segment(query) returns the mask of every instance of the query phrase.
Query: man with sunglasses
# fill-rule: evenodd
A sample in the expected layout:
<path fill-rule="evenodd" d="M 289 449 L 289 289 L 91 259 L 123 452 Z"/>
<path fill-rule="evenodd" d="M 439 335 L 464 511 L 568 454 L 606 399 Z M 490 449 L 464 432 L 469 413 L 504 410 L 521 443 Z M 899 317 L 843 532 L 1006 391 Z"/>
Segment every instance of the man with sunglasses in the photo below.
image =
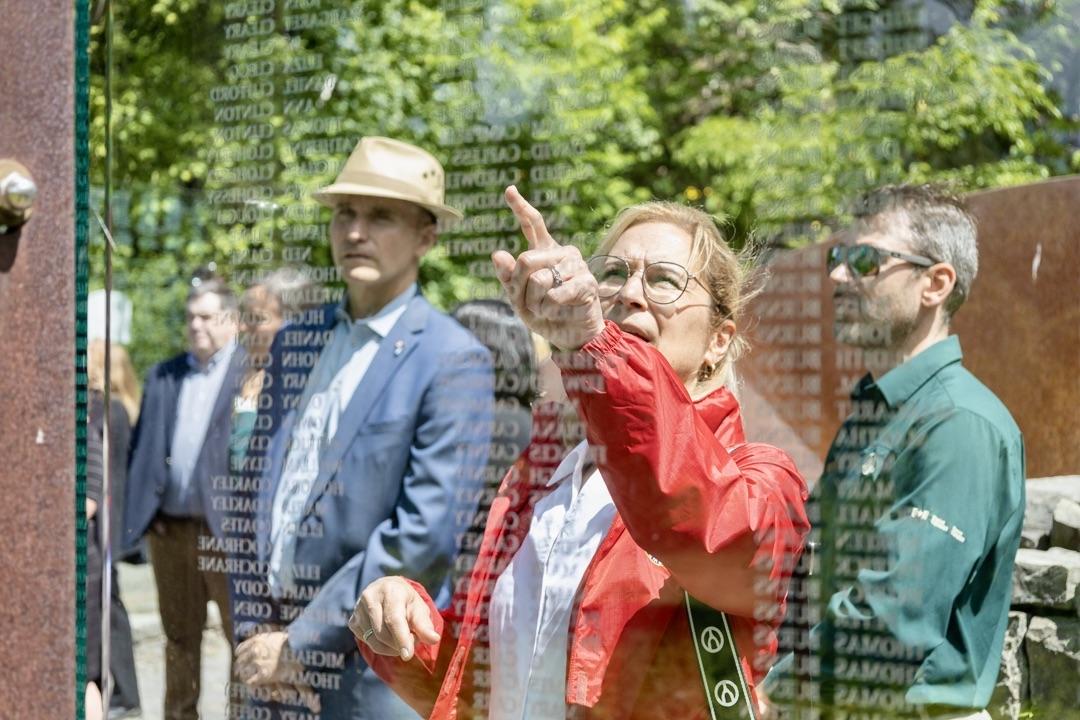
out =
<path fill-rule="evenodd" d="M 1010 602 L 1012 566 L 1019 543 L 1024 504 L 1024 451 L 1020 432 L 1004 405 L 962 365 L 959 339 L 950 333 L 950 321 L 967 297 L 978 268 L 975 223 L 957 199 L 927 186 L 893 186 L 870 192 L 856 207 L 854 224 L 843 240 L 828 250 L 827 270 L 834 285 L 834 333 L 839 342 L 859 348 L 869 372 L 852 390 L 852 411 L 835 438 L 807 510 L 815 527 L 810 536 L 814 566 L 795 580 L 804 606 L 793 600 L 788 612 L 790 639 L 812 625 L 809 636 L 793 642 L 796 654 L 779 663 L 770 679 L 772 700 L 795 709 L 791 717 L 843 718 L 847 717 L 989 719 L 986 709 L 997 677 Z"/>

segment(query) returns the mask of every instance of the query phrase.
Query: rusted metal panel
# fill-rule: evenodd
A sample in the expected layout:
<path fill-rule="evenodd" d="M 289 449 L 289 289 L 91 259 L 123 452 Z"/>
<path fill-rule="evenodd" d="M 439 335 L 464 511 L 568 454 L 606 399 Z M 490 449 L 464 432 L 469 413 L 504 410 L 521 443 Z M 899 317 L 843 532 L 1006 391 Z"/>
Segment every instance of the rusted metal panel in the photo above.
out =
<path fill-rule="evenodd" d="M 1028 477 L 1074 474 L 1080 469 L 1080 432 L 1077 428 L 1080 387 L 1077 360 L 1080 355 L 1080 226 L 1080 177 L 1067 177 L 1036 184 L 974 193 L 967 200 L 979 226 L 980 268 L 969 299 L 956 315 L 952 329 L 960 337 L 967 367 L 1006 404 L 1025 436 Z M 824 246 L 784 252 L 772 260 L 773 281 L 750 308 L 752 353 L 739 364 L 744 383 L 743 404 L 750 438 L 773 442 L 791 452 L 810 483 L 816 482 L 826 452 L 847 411 L 846 400 L 855 382 L 865 371 L 858 351 L 836 344 L 832 334 L 832 286 L 824 271 Z"/>
<path fill-rule="evenodd" d="M 969 301 L 956 315 L 954 328 L 961 339 L 967 367 L 1006 404 L 1024 434 L 1028 477 L 1076 474 L 1080 469 L 1080 396 L 1080 275 L 1080 177 L 1068 177 L 1030 185 L 978 193 L 968 197 L 969 206 L 979 223 L 980 269 Z"/>
<path fill-rule="evenodd" d="M 0 695 L 12 716 L 48 719 L 75 716 L 75 474 L 74 99 L 74 3 L 55 0 L 4 2 L 0 36 L 0 157 L 16 158 L 31 171 L 39 189 L 32 217 L 16 236 L 0 237 L 0 495 L 6 507 L 0 562 Z"/>

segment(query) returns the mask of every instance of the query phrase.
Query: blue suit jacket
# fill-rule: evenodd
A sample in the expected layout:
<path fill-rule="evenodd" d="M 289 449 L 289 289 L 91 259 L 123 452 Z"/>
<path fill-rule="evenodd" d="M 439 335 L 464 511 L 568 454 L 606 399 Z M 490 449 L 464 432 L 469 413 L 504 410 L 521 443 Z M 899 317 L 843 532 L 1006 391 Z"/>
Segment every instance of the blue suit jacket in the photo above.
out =
<path fill-rule="evenodd" d="M 323 720 L 369 718 L 380 720 L 416 716 L 363 664 L 347 622 L 361 591 L 371 582 L 386 575 L 403 575 L 421 581 L 434 596 L 449 601 L 449 578 L 460 534 L 472 519 L 490 439 L 493 399 L 493 378 L 489 353 L 460 324 L 436 310 L 418 293 L 386 337 L 344 411 L 332 441 L 320 450 L 318 475 L 308 495 L 296 542 L 295 561 L 298 593 L 274 604 L 273 617 L 288 627 L 290 646 L 306 661 L 321 695 Z M 270 514 L 306 381 L 334 329 L 335 305 L 328 305 L 281 329 L 273 345 L 259 414 L 246 463 L 257 480 L 255 539 L 259 563 L 264 565 L 269 556 Z M 246 605 L 236 601 L 239 627 L 258 621 L 267 608 L 258 602 Z"/>
<path fill-rule="evenodd" d="M 190 370 L 186 352 L 153 366 L 146 379 L 139 417 L 132 439 L 123 514 L 123 550 L 131 549 L 145 533 L 159 510 L 169 477 L 171 458 L 171 445 L 176 423 L 176 414 L 181 383 Z M 220 536 L 220 511 L 210 503 L 212 480 L 229 474 L 229 440 L 232 412 L 232 402 L 244 374 L 246 353 L 238 346 L 233 354 L 216 401 L 192 478 L 200 487 L 207 521 L 214 534 Z"/>

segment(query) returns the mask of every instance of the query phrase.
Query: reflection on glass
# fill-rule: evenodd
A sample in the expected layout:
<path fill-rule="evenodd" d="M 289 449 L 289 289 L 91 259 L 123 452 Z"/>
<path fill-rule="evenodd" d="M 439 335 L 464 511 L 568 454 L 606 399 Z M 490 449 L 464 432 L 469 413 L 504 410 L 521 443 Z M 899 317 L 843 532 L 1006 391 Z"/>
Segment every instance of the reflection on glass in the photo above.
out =
<path fill-rule="evenodd" d="M 871 187 L 944 183 L 961 193 L 1078 172 L 1073 55 L 1054 39 L 1069 29 L 1075 7 L 1022 8 L 984 3 L 784 4 L 570 2 L 243 0 L 212 5 L 169 2 L 115 8 L 114 147 L 105 157 L 103 117 L 96 116 L 97 154 L 108 164 L 117 285 L 133 302 L 129 355 L 144 384 L 124 497 L 112 496 L 124 551 L 149 547 L 150 565 L 121 564 L 120 585 L 134 624 L 155 629 L 134 646 L 141 694 L 127 693 L 115 667 L 113 705 L 171 717 L 447 717 L 655 717 L 834 711 L 1049 717 L 1068 705 L 1064 680 L 1019 677 L 1027 623 L 1060 616 L 1037 599 L 1008 616 L 1010 568 L 1022 506 L 1020 440 L 1007 412 L 966 373 L 987 352 L 981 335 L 965 333 L 962 367 L 925 305 L 951 267 L 955 291 L 936 304 L 948 316 L 967 298 L 975 255 L 932 214 L 874 213 L 856 199 Z M 354 609 L 364 591 L 390 576 L 408 577 L 410 642 Z M 950 381 L 992 418 L 953 430 L 930 384 Z M 650 198 L 701 208 L 725 223 L 661 216 Z M 101 110 L 106 36 L 93 35 L 95 110 Z M 778 646 L 782 669 L 775 693 L 761 686 Z M 804 482 L 814 551 L 802 553 Z M 975 286 L 973 302 L 1001 301 L 1001 288 Z M 995 252 L 981 252 L 980 277 L 994 277 Z M 555 353 L 541 364 L 526 330 Z M 823 246 L 849 230 L 853 239 L 824 257 Z M 952 471 L 982 485 L 933 482 Z M 755 256 L 772 274 L 744 273 Z M 418 659 L 390 659 L 399 643 Z"/>

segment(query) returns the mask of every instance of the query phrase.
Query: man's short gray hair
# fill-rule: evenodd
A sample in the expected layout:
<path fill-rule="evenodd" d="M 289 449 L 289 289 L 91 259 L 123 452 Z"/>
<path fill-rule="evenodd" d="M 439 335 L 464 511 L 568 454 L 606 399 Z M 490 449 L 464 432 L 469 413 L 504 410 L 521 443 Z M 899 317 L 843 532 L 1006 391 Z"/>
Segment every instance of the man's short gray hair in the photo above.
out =
<path fill-rule="evenodd" d="M 268 273 L 259 279 L 257 285 L 261 286 L 280 303 L 283 316 L 289 318 L 309 308 L 312 304 L 309 298 L 311 288 L 313 284 L 308 276 L 298 268 L 290 267 L 282 267 Z"/>
<path fill-rule="evenodd" d="M 949 263 L 957 274 L 955 285 L 943 308 L 950 317 L 966 300 L 978 271 L 978 255 L 976 222 L 965 206 L 962 200 L 942 187 L 930 185 L 889 185 L 870 191 L 860 198 L 854 209 L 856 219 L 874 225 L 881 224 L 883 229 L 891 228 L 892 224 L 884 215 L 898 215 L 906 219 L 912 252 L 923 255 L 937 262 Z"/>

